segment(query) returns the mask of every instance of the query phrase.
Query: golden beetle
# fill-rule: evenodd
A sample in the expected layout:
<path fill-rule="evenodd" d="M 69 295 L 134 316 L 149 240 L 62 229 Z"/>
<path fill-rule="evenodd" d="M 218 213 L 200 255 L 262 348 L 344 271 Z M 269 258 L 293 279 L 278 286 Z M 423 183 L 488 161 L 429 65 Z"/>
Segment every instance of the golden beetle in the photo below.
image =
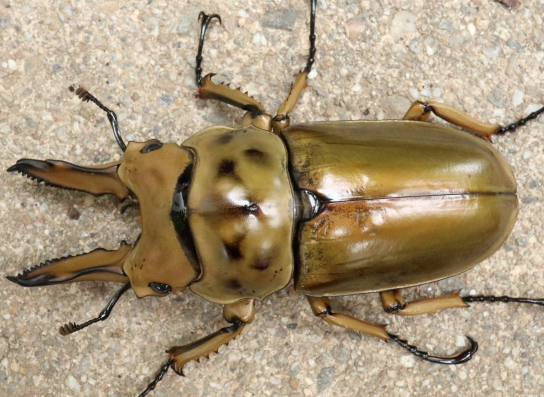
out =
<path fill-rule="evenodd" d="M 224 319 L 232 324 L 191 344 L 169 348 L 169 359 L 140 397 L 151 392 L 171 366 L 179 374 L 187 362 L 207 355 L 236 337 L 255 316 L 255 303 L 284 288 L 294 277 L 295 289 L 307 297 L 314 314 L 328 323 L 393 342 L 422 359 L 441 364 L 457 364 L 470 360 L 479 345 L 470 337 L 470 348 L 452 357 L 433 356 L 386 331 L 385 327 L 331 311 L 330 296 L 378 292 L 385 310 L 400 315 L 417 315 L 447 308 L 466 307 L 468 302 L 518 302 L 544 305 L 544 299 L 450 295 L 407 302 L 402 299 L 401 289 L 446 278 L 467 270 L 498 250 L 514 226 L 518 208 L 515 180 L 506 162 L 487 140 L 493 135 L 512 131 L 544 112 L 544 107 L 513 124 L 503 127 L 478 121 L 458 110 L 437 102 L 414 102 L 402 120 L 318 122 L 290 126 L 289 116 L 304 88 L 315 57 L 315 22 L 316 0 L 311 0 L 310 51 L 306 68 L 297 75 L 290 93 L 273 118 L 258 101 L 239 91 L 213 82 L 211 74 L 201 78 L 202 53 L 206 28 L 218 15 L 201 14 L 201 30 L 196 69 L 199 98 L 219 100 L 247 111 L 239 129 L 217 125 L 200 131 L 181 145 L 154 140 L 125 144 L 119 132 L 116 115 L 83 88 L 71 89 L 84 101 L 91 101 L 106 112 L 116 139 L 124 154 L 123 161 L 96 166 L 79 166 L 62 161 L 21 159 L 9 169 L 54 186 L 100 195 L 109 194 L 140 204 L 142 231 L 137 241 L 112 251 L 97 249 L 86 254 L 49 261 L 8 279 L 24 287 L 93 280 L 124 283 L 99 316 L 81 325 L 70 323 L 59 329 L 64 336 L 108 317 L 119 297 L 131 287 L 138 297 L 163 296 L 190 288 L 194 293 L 223 306 Z M 466 131 L 425 122 L 432 113 Z"/>

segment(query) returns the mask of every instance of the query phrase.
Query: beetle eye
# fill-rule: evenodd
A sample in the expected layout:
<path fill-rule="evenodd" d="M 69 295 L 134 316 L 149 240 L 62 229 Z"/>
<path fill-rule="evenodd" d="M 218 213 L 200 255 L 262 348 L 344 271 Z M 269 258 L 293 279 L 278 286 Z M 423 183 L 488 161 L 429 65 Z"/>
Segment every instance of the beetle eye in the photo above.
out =
<path fill-rule="evenodd" d="M 158 141 L 157 139 L 146 144 L 140 151 L 140 153 L 148 153 L 159 149 L 163 146 L 162 142 Z"/>
<path fill-rule="evenodd" d="M 164 283 L 154 282 L 150 282 L 148 285 L 155 293 L 163 295 L 167 295 L 172 292 L 172 287 L 169 285 Z"/>

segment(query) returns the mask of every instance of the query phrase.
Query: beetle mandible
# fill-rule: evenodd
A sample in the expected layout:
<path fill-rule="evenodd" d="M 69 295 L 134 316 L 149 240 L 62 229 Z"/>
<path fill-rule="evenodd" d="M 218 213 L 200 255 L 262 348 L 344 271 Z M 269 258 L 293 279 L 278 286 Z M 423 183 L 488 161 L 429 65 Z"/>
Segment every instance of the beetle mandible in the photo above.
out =
<path fill-rule="evenodd" d="M 85 255 L 53 261 L 9 279 L 22 285 L 33 286 L 85 280 L 117 281 L 125 283 L 96 321 L 106 318 L 120 295 L 131 287 L 139 297 L 151 295 L 162 296 L 188 287 L 194 292 L 224 306 L 225 319 L 232 324 L 196 344 L 169 349 L 170 358 L 147 390 L 151 390 L 171 365 L 180 373 L 185 362 L 208 354 L 239 334 L 253 318 L 255 303 L 287 285 L 296 266 L 296 289 L 307 296 L 315 314 L 330 323 L 388 340 L 427 360 L 442 363 L 461 363 L 471 358 L 478 344 L 453 357 L 437 357 L 422 352 L 381 327 L 330 311 L 328 296 L 380 291 L 384 309 L 400 314 L 419 314 L 450 307 L 464 307 L 469 300 L 495 300 L 490 297 L 473 298 L 454 294 L 430 300 L 405 303 L 398 289 L 441 279 L 462 272 L 495 251 L 510 231 L 517 211 L 514 180 L 502 157 L 480 138 L 511 130 L 542 113 L 542 109 L 505 128 L 480 122 L 440 102 L 416 103 L 405 114 L 405 121 L 308 123 L 289 127 L 289 115 L 303 90 L 315 56 L 315 1 L 311 2 L 310 53 L 306 68 L 297 76 L 292 91 L 273 118 L 258 101 L 238 91 L 213 83 L 211 76 L 200 76 L 205 29 L 216 15 L 201 14 L 202 25 L 196 72 L 200 98 L 219 100 L 246 110 L 241 130 L 216 126 L 202 131 L 180 146 L 153 141 L 125 144 L 119 132 L 115 114 L 82 88 L 75 90 L 82 100 L 94 102 L 107 112 L 120 148 L 126 153 L 122 162 L 96 167 L 80 167 L 62 162 L 23 159 L 10 168 L 52 185 L 100 194 L 109 193 L 139 201 L 142 214 L 142 236 L 137 242 L 114 251 L 97 250 Z M 433 113 L 481 137 L 476 137 L 454 129 L 423 123 Z M 69 324 L 60 330 L 67 335 L 89 324 Z M 416 224 L 429 217 L 427 229 L 420 232 Z M 284 249 L 294 239 L 299 243 L 293 252 Z M 430 238 L 440 233 L 440 242 Z M 466 224 L 474 225 L 474 230 L 466 230 Z"/>

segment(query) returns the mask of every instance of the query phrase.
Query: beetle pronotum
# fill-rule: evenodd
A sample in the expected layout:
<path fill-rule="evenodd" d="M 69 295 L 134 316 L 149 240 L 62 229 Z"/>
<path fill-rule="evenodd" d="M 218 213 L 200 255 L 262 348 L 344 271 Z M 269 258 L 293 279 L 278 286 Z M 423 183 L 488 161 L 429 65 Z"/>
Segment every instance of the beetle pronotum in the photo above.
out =
<path fill-rule="evenodd" d="M 366 345 L 365 348 L 366 350 Z M 369 341 L 368 343 L 370 343 Z"/>

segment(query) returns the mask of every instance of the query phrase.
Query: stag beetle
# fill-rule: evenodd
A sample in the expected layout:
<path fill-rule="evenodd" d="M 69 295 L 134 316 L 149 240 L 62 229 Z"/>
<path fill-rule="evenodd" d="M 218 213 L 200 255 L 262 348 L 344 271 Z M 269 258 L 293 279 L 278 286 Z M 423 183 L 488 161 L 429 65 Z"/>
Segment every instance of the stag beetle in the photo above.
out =
<path fill-rule="evenodd" d="M 239 129 L 219 125 L 203 129 L 180 145 L 156 140 L 124 143 L 115 114 L 83 87 L 70 87 L 82 101 L 91 102 L 106 112 L 116 140 L 124 155 L 121 161 L 92 166 L 80 166 L 57 160 L 20 159 L 9 169 L 51 186 L 99 195 L 109 194 L 138 203 L 141 213 L 142 232 L 133 244 L 122 242 L 117 250 L 96 249 L 88 253 L 51 260 L 7 279 L 22 286 L 31 287 L 92 280 L 123 283 L 98 316 L 82 324 L 69 323 L 59 328 L 64 336 L 106 319 L 122 294 L 132 288 L 137 297 L 162 296 L 188 289 L 212 302 L 223 305 L 223 316 L 229 325 L 193 343 L 169 348 L 166 362 L 140 397 L 148 395 L 171 367 L 180 375 L 186 363 L 208 355 L 238 336 L 254 318 L 256 303 L 287 286 L 294 278 L 295 290 L 306 296 L 315 315 L 330 324 L 392 342 L 418 357 L 438 364 L 460 364 L 473 358 L 479 344 L 469 336 L 470 347 L 453 356 L 433 356 L 386 330 L 384 325 L 370 323 L 332 310 L 329 297 L 378 292 L 385 311 L 400 315 L 418 315 L 448 308 L 464 308 L 471 302 L 514 302 L 544 305 L 543 299 L 453 294 L 407 302 L 402 298 L 402 289 L 439 280 L 464 272 L 496 252 L 512 230 L 518 211 L 515 179 L 508 165 L 490 143 L 490 136 L 512 132 L 544 112 L 544 107 L 507 126 L 484 123 L 446 104 L 430 101 L 413 103 L 402 120 L 313 122 L 291 126 L 289 117 L 305 87 L 316 55 L 316 0 L 311 0 L 310 48 L 306 66 L 296 77 L 290 92 L 274 117 L 255 99 L 237 89 L 213 82 L 213 73 L 202 77 L 202 55 L 206 30 L 214 19 L 221 23 L 220 15 L 200 13 L 201 28 L 196 63 L 197 97 L 218 100 L 246 111 Z M 426 122 L 432 113 L 462 130 Z"/>

